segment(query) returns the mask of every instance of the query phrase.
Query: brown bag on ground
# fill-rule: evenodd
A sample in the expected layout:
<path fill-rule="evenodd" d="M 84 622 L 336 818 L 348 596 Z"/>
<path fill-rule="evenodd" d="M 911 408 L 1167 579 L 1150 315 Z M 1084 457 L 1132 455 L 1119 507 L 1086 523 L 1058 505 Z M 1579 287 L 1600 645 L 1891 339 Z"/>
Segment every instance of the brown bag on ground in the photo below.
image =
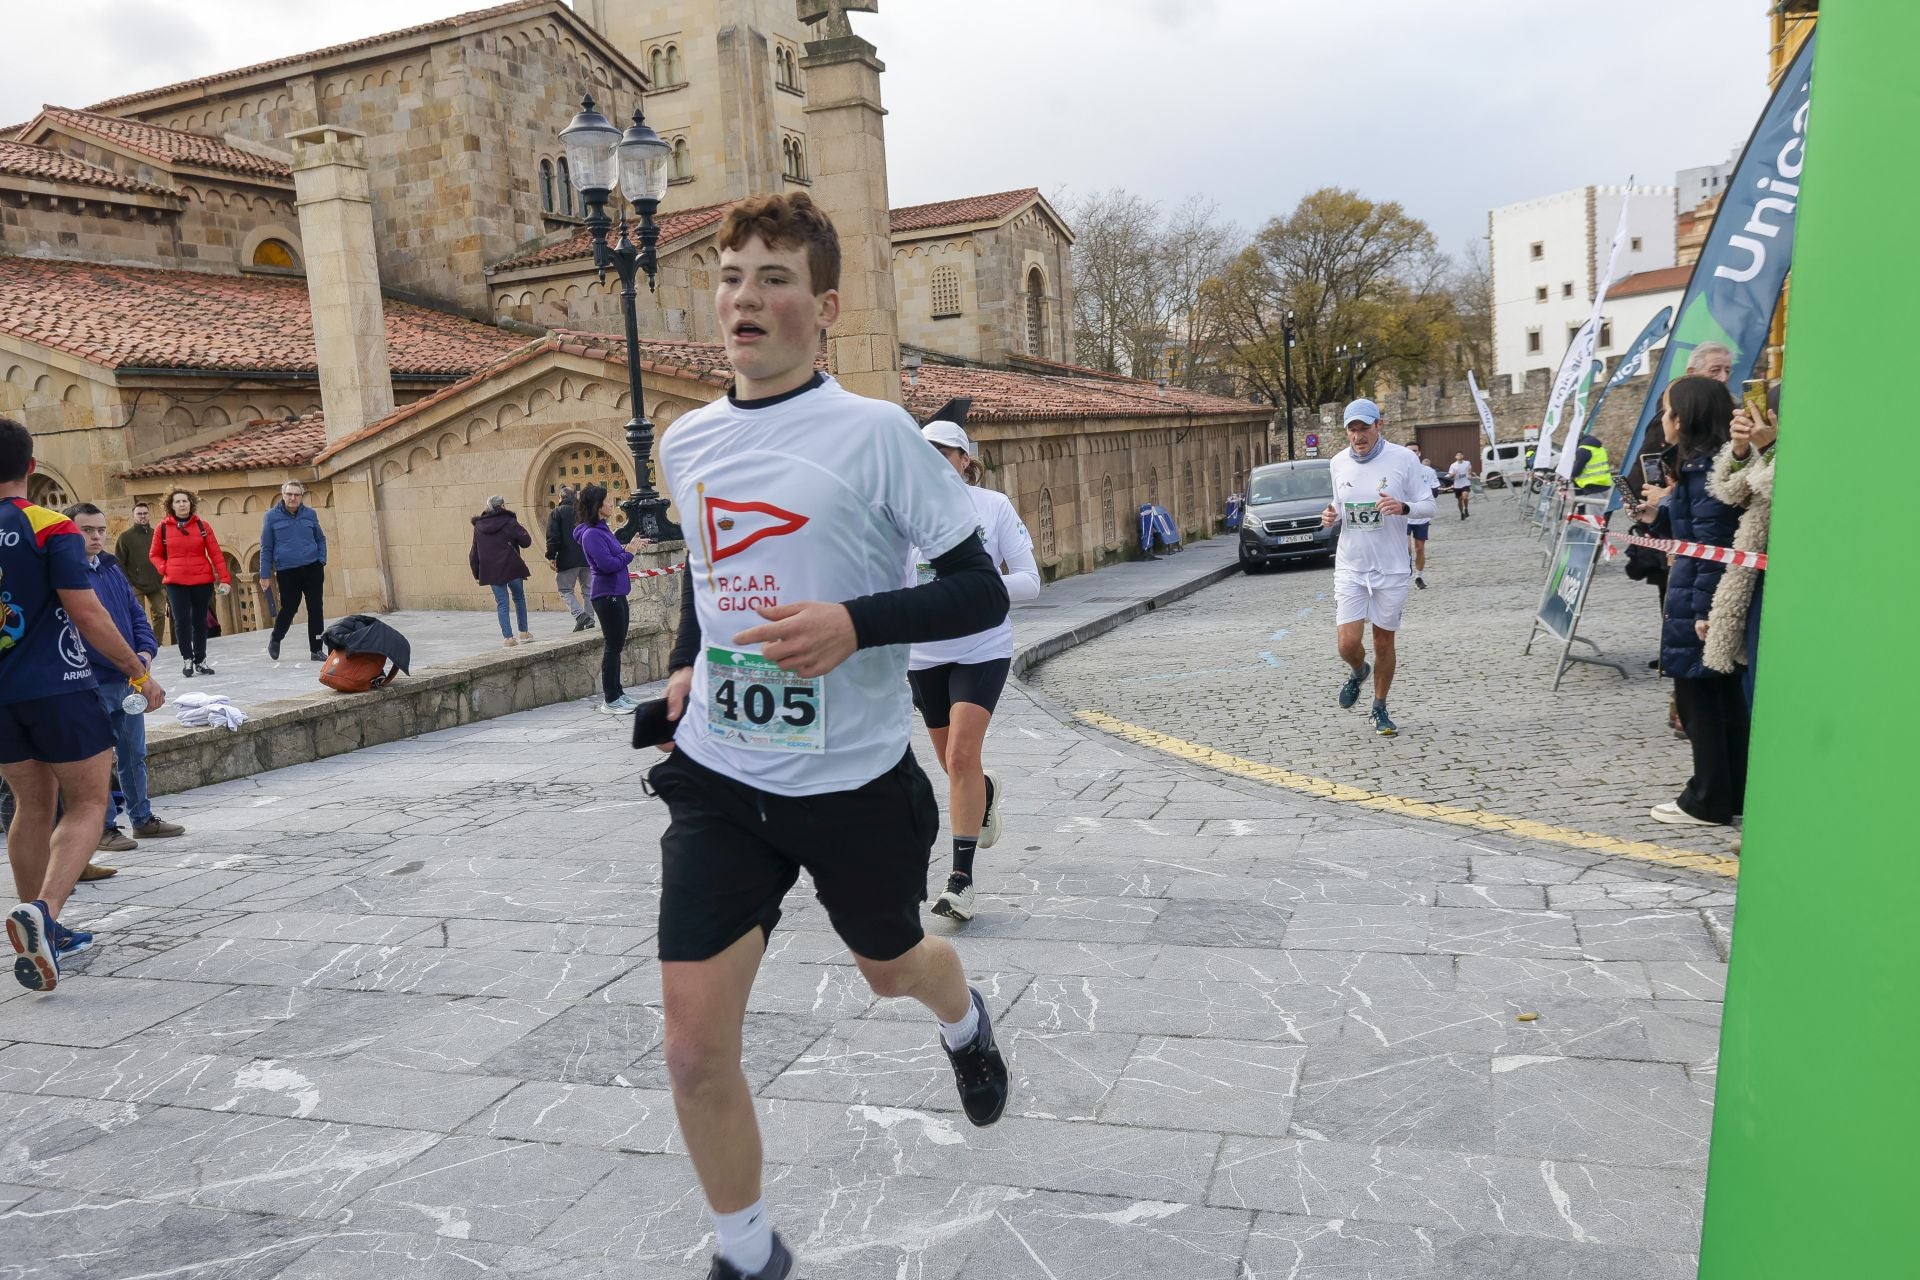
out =
<path fill-rule="evenodd" d="M 326 658 L 318 678 L 322 684 L 341 692 L 366 692 L 380 687 L 390 681 L 398 670 L 387 671 L 385 659 L 377 653 L 350 653 L 335 649 Z"/>

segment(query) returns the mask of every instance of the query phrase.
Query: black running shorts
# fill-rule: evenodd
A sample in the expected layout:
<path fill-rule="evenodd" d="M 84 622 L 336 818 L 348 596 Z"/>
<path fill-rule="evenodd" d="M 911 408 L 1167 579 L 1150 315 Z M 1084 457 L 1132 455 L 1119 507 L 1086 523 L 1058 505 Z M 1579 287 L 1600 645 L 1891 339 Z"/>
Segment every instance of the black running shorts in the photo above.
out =
<path fill-rule="evenodd" d="M 662 839 L 663 877 L 658 953 L 662 962 L 699 961 L 715 957 L 757 927 L 768 937 L 781 917 L 781 902 L 805 868 L 837 934 L 857 956 L 883 961 L 896 959 L 922 941 L 921 906 L 928 897 L 928 868 L 940 821 L 933 789 L 909 748 L 894 768 L 854 790 L 797 797 L 772 794 L 736 781 L 674 751 L 649 771 L 648 786 L 667 803 L 671 821 Z"/>
<path fill-rule="evenodd" d="M 946 664 L 908 673 L 913 701 L 928 729 L 942 729 L 950 725 L 952 705 L 966 703 L 982 707 L 991 713 L 996 707 L 1010 670 L 1010 659 L 999 659 L 981 663 L 961 664 Z"/>

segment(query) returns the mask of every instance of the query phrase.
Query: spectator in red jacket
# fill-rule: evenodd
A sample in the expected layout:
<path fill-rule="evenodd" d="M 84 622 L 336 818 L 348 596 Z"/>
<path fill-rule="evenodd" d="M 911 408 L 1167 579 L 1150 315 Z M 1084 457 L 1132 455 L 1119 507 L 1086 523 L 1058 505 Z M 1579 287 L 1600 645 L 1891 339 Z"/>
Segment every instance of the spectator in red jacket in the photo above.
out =
<path fill-rule="evenodd" d="M 167 513 L 156 528 L 148 557 L 162 575 L 186 677 L 214 674 L 214 669 L 206 664 L 207 622 L 215 589 L 223 596 L 230 590 L 229 574 L 213 529 L 196 513 L 197 501 L 186 489 L 176 489 L 169 494 L 165 506 Z"/>

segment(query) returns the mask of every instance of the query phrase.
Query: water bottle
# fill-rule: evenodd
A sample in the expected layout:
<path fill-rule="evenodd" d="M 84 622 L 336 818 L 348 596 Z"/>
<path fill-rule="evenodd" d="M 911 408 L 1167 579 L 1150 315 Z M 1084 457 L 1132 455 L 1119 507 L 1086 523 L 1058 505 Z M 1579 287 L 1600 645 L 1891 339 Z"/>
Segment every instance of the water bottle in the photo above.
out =
<path fill-rule="evenodd" d="M 147 709 L 147 699 L 145 693 L 138 691 L 130 691 L 121 704 L 123 712 L 130 715 L 144 715 Z"/>

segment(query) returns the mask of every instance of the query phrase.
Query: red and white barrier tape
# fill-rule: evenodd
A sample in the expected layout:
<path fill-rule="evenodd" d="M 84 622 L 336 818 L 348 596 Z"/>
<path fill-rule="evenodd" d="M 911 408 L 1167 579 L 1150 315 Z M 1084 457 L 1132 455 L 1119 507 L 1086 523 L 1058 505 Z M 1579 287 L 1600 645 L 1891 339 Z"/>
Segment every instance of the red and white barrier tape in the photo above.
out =
<path fill-rule="evenodd" d="M 1767 554 L 1737 550 L 1730 548 L 1679 540 L 1655 539 L 1637 535 L 1621 534 L 1605 530 L 1604 522 L 1598 518 L 1578 513 L 1567 516 L 1569 523 L 1580 523 L 1602 530 L 1609 545 L 1609 556 L 1614 545 L 1636 546 L 1728 565 L 1743 566 L 1765 571 L 1768 559 Z"/>
<path fill-rule="evenodd" d="M 643 569 L 630 571 L 631 577 L 637 579 L 672 575 L 685 570 L 686 566 L 685 561 L 662 569 Z"/>

